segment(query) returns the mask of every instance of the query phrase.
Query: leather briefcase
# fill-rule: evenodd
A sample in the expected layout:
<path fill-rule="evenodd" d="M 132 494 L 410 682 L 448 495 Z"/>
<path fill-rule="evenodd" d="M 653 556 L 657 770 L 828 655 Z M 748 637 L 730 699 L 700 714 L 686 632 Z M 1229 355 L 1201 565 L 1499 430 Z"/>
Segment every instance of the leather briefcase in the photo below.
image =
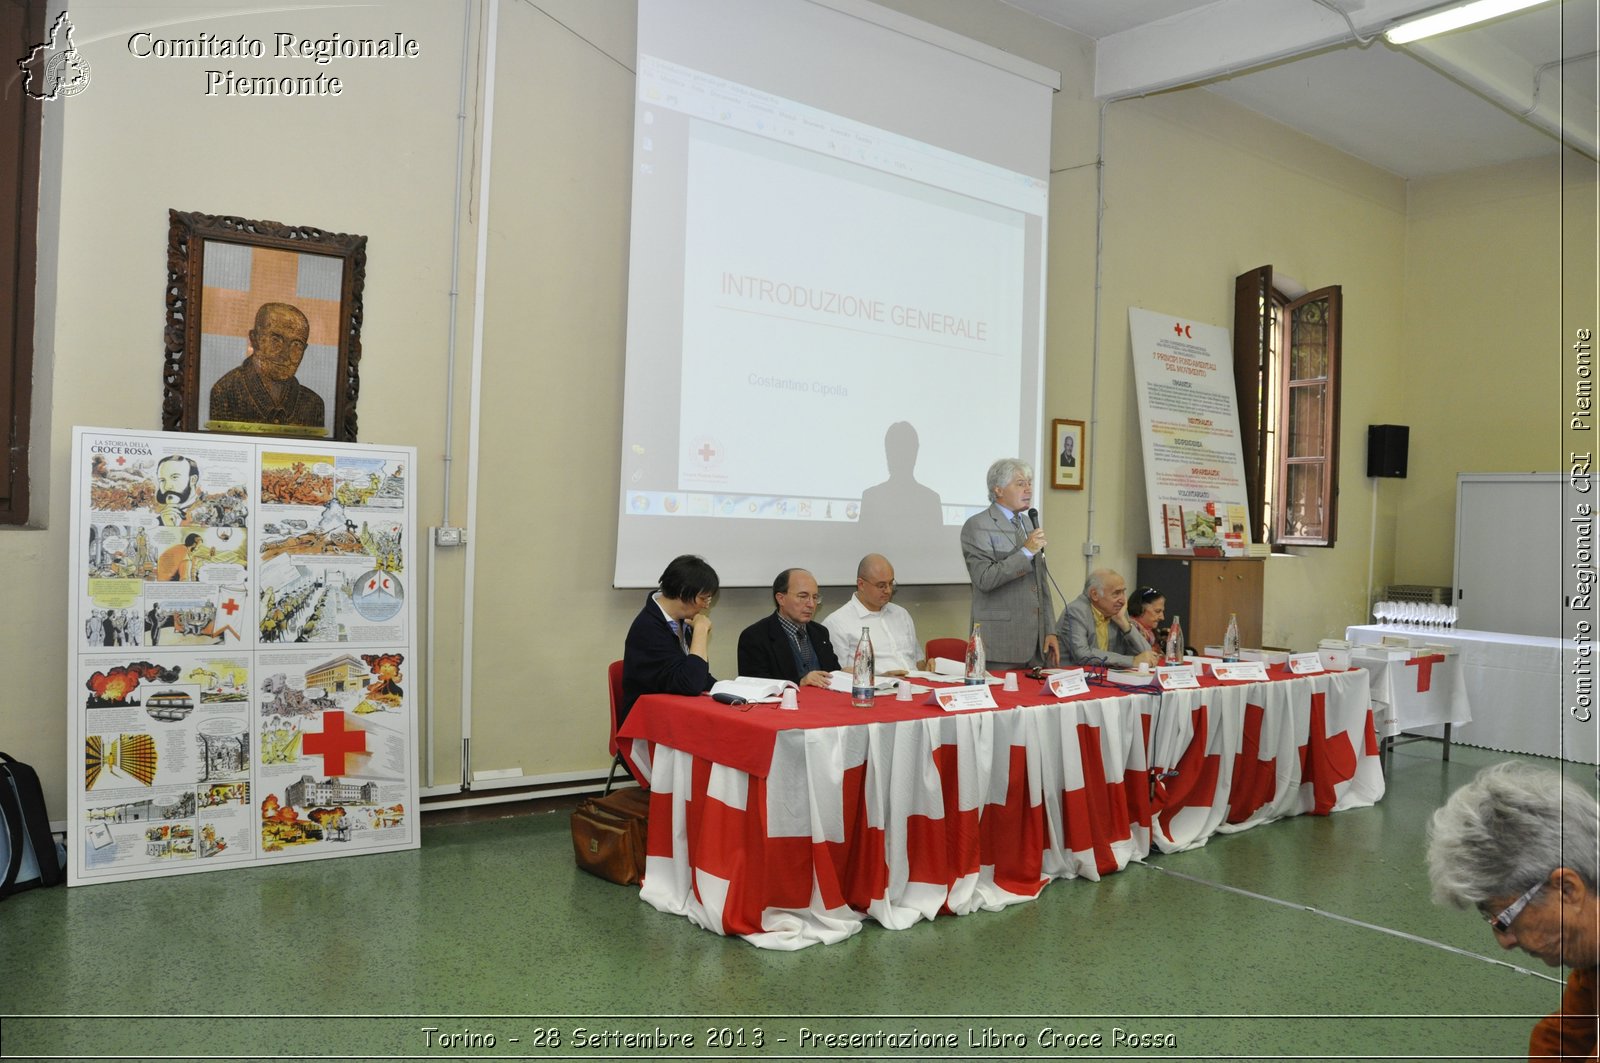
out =
<path fill-rule="evenodd" d="M 602 797 L 585 798 L 577 806 L 570 817 L 575 859 L 578 867 L 603 879 L 625 885 L 640 885 L 644 875 L 650 791 L 640 787 L 628 787 Z"/>

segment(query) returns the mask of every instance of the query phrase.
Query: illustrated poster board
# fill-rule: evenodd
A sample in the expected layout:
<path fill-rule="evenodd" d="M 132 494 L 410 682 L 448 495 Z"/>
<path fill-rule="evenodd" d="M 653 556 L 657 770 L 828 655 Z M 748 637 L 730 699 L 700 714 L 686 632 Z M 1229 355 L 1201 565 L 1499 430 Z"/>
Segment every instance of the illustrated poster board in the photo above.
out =
<path fill-rule="evenodd" d="M 414 448 L 78 427 L 73 441 L 68 697 L 69 885 L 400 850 L 419 846 L 416 703 L 407 680 L 415 662 Z"/>
<path fill-rule="evenodd" d="M 1152 553 L 1246 555 L 1250 541 L 1247 499 L 1229 332 L 1224 328 L 1146 310 L 1129 307 L 1130 338 L 1140 420 Z"/>

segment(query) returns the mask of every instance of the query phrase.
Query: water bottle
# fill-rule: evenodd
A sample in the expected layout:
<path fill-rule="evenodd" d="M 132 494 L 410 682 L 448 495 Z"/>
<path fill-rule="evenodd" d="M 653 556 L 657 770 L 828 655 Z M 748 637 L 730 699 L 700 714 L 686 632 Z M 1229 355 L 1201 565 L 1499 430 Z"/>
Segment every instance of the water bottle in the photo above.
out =
<path fill-rule="evenodd" d="M 870 637 L 870 630 L 864 626 L 855 650 L 852 672 L 852 705 L 861 708 L 872 708 L 875 701 L 875 656 Z"/>
<path fill-rule="evenodd" d="M 1240 660 L 1239 635 L 1236 614 L 1231 614 L 1222 644 L 1223 658 L 1225 662 L 1236 662 Z"/>
<path fill-rule="evenodd" d="M 980 631 L 980 624 L 975 623 L 967 646 L 965 685 L 985 685 L 987 681 L 986 658 L 984 646 Z"/>
<path fill-rule="evenodd" d="M 1164 663 L 1168 665 L 1182 665 L 1184 658 L 1184 641 L 1180 618 L 1174 614 L 1166 642 Z"/>

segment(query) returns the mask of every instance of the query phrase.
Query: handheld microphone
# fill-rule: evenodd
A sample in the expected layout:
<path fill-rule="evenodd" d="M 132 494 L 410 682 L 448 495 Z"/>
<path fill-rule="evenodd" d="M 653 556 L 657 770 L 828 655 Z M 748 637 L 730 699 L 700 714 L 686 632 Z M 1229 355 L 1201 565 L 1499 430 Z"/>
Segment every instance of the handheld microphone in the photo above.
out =
<path fill-rule="evenodd" d="M 738 695 L 724 692 L 711 694 L 714 700 L 724 704 L 733 705 L 742 705 L 747 703 L 747 699 Z"/>
<path fill-rule="evenodd" d="M 1027 512 L 1031 527 L 1036 531 L 1039 527 L 1039 523 L 1038 512 L 1036 508 L 1030 508 Z M 1038 553 L 1043 553 L 1045 548 L 1041 547 Z"/>

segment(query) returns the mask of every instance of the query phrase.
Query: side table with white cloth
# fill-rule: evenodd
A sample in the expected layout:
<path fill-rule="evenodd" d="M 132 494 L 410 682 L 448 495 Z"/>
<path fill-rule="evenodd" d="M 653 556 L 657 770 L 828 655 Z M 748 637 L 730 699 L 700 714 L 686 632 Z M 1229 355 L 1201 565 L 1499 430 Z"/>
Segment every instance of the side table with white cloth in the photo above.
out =
<path fill-rule="evenodd" d="M 1460 650 L 1446 646 L 1447 653 L 1418 653 L 1409 649 L 1358 644 L 1351 647 L 1351 662 L 1369 673 L 1374 723 L 1387 755 L 1401 735 L 1423 733 L 1428 737 L 1437 737 L 1441 728 L 1444 743 L 1443 758 L 1448 762 L 1453 728 L 1471 722 L 1473 713 L 1463 677 Z"/>
<path fill-rule="evenodd" d="M 1406 636 L 1416 642 L 1449 646 L 1459 650 L 1461 685 L 1471 707 L 1471 723 L 1455 723 L 1452 736 L 1455 742 L 1498 750 L 1554 757 L 1591 764 L 1600 763 L 1600 731 L 1591 708 L 1587 722 L 1572 714 L 1581 662 L 1576 645 L 1558 638 L 1458 629 L 1435 630 L 1390 624 L 1351 626 L 1345 632 L 1350 642 L 1379 643 L 1384 636 Z"/>

